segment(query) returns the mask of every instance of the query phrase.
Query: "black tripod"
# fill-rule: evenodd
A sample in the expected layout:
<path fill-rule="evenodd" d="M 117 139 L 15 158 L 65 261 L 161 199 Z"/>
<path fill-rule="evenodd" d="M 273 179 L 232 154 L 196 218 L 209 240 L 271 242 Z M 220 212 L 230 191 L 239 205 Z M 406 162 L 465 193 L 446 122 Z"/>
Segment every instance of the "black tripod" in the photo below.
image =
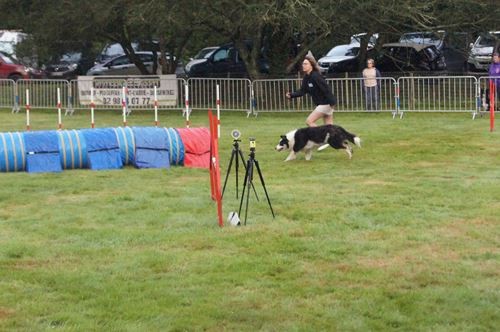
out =
<path fill-rule="evenodd" d="M 246 169 L 244 156 L 239 146 L 239 142 L 241 142 L 242 141 L 238 139 L 234 139 L 233 142 L 233 147 L 232 152 L 227 171 L 221 197 L 223 197 L 228 179 L 233 161 L 235 161 L 235 167 L 236 195 L 236 199 L 238 199 L 238 178 L 239 162 L 238 155 L 241 159 L 242 163 L 245 168 Z M 255 189 L 252 184 L 253 189 L 256 196 L 258 202 L 258 197 L 256 192 Z"/>
<path fill-rule="evenodd" d="M 258 162 L 255 158 L 255 141 L 252 148 L 252 140 L 251 145 L 249 158 L 247 162 L 246 171 L 243 187 L 241 200 L 240 203 L 239 210 L 238 214 L 241 216 L 241 211 L 245 194 L 245 188 L 247 188 L 246 203 L 244 225 L 246 225 L 247 215 L 248 211 L 249 199 L 250 186 L 254 187 L 253 186 L 253 179 L 254 165 L 255 165 L 269 205 L 273 218 L 275 218 L 275 216 L 270 200 Z"/>

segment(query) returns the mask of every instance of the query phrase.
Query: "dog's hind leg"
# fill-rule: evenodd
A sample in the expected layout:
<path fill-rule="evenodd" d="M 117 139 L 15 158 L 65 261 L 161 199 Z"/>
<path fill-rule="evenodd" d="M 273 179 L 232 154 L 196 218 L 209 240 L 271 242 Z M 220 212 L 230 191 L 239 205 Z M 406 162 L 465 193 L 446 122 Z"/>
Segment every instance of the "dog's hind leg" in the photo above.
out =
<path fill-rule="evenodd" d="M 309 161 L 310 159 L 311 161 L 312 155 L 312 149 L 309 149 L 305 150 L 305 160 Z"/>
<path fill-rule="evenodd" d="M 296 158 L 296 153 L 292 150 L 288 156 L 285 160 L 285 161 L 289 161 L 297 159 Z"/>

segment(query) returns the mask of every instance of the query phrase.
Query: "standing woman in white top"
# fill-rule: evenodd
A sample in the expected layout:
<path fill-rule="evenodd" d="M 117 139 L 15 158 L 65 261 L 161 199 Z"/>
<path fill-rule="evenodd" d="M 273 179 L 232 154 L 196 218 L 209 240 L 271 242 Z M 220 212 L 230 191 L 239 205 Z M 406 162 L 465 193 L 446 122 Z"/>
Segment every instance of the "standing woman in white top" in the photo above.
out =
<path fill-rule="evenodd" d="M 364 79 L 363 81 L 364 85 L 366 110 L 370 111 L 373 110 L 380 110 L 380 105 L 377 78 L 381 77 L 379 70 L 373 65 L 375 64 L 373 59 L 369 58 L 367 61 L 367 68 L 364 69 L 362 73 Z"/>

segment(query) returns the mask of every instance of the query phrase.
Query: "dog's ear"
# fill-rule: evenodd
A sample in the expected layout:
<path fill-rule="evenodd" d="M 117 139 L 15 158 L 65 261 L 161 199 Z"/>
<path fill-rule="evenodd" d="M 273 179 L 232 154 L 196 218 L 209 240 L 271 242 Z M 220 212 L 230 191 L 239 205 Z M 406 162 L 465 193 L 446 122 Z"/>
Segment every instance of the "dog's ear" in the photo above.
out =
<path fill-rule="evenodd" d="M 286 135 L 282 135 L 280 136 L 282 139 L 286 139 Z"/>

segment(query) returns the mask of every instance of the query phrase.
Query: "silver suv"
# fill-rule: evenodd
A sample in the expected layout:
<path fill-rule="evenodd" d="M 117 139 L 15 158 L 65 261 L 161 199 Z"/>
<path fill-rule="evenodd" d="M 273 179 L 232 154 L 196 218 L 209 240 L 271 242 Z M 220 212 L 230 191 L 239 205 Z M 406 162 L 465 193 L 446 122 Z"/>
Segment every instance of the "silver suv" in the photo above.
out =
<path fill-rule="evenodd" d="M 500 43 L 500 31 L 491 31 L 488 33 L 482 34 L 477 38 L 475 42 L 470 44 L 470 49 L 468 58 L 467 62 L 470 69 L 475 70 L 488 70 L 490 63 L 491 65 L 492 55 L 494 47 Z"/>
<path fill-rule="evenodd" d="M 135 64 L 131 62 L 127 55 L 122 55 L 111 59 L 103 63 L 97 64 L 88 70 L 87 75 L 94 75 L 92 76 L 101 75 L 140 75 L 141 73 Z M 153 67 L 153 52 L 136 52 L 136 54 L 150 72 L 152 71 Z"/>

